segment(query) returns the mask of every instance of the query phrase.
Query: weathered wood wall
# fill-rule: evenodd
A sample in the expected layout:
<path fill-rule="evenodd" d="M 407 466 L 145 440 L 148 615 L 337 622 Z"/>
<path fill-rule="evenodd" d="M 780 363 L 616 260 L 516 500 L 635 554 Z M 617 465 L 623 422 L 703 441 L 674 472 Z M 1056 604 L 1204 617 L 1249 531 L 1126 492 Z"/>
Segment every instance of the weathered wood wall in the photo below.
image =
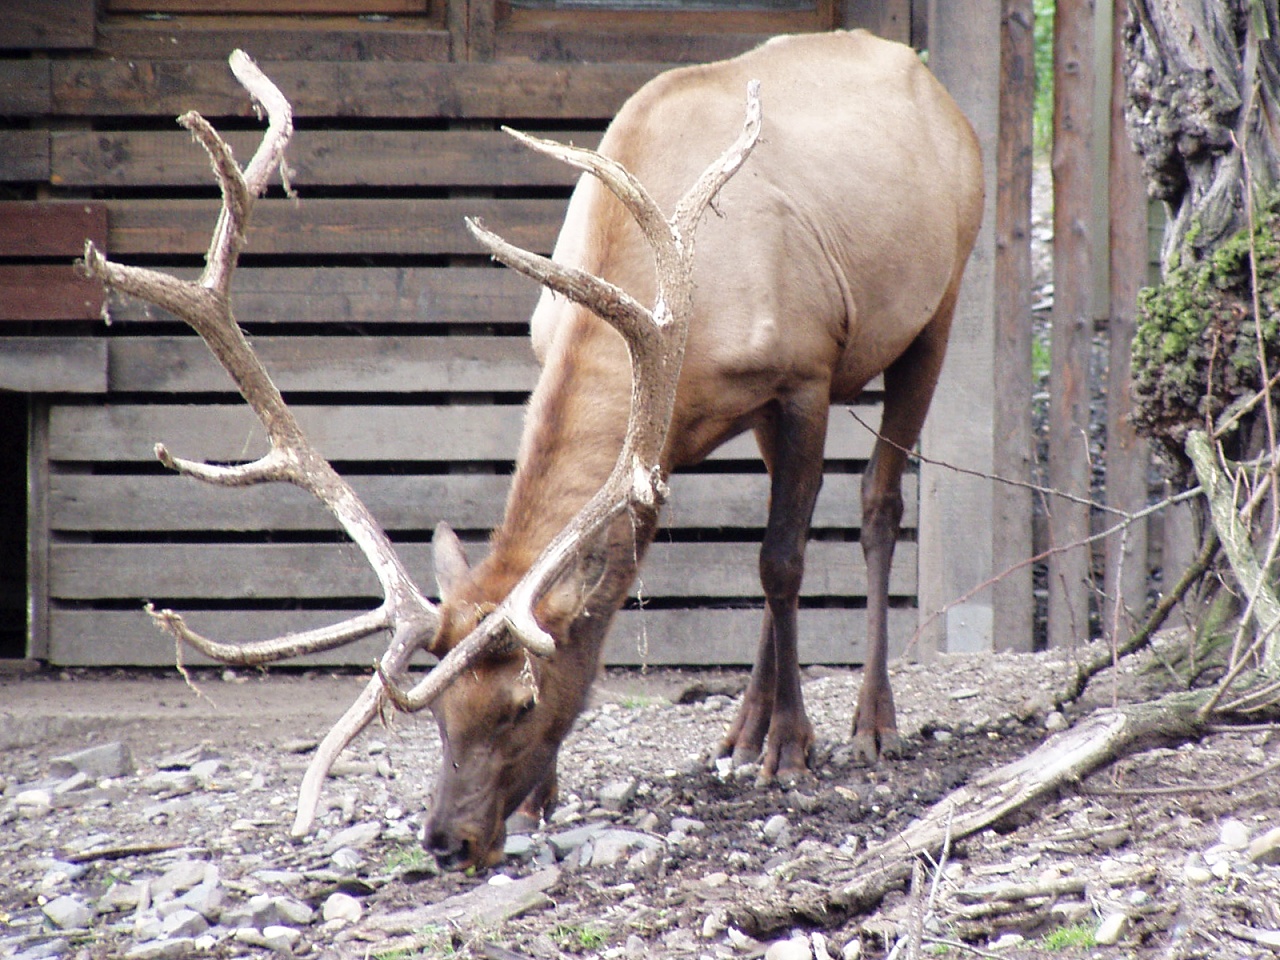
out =
<path fill-rule="evenodd" d="M 627 95 L 669 62 L 737 52 L 774 28 L 773 21 L 698 34 L 555 27 L 533 16 L 498 18 L 487 39 L 467 38 L 465 63 L 448 9 L 388 22 L 220 16 L 198 21 L 138 19 L 124 0 L 109 0 L 91 46 L 0 61 L 0 179 L 13 201 L 0 203 L 0 388 L 32 392 L 28 574 L 32 615 L 30 655 L 61 664 L 167 664 L 173 652 L 140 611 L 144 599 L 188 612 L 196 630 L 234 640 L 316 625 L 374 603 L 372 577 L 323 511 L 290 487 L 214 490 L 169 474 L 156 463 L 152 446 L 162 440 L 178 455 L 227 461 L 249 459 L 263 450 L 261 432 L 199 340 L 174 318 L 134 302 L 111 300 L 104 324 L 100 293 L 74 275 L 69 263 L 90 235 L 116 259 L 195 273 L 218 205 L 202 152 L 172 121 L 180 110 L 198 109 L 228 133 L 239 157 L 251 151 L 257 125 L 223 58 L 237 44 L 255 54 L 295 107 L 298 132 L 288 159 L 301 203 L 273 195 L 260 204 L 237 281 L 236 313 L 310 433 L 370 503 L 425 583 L 430 581 L 429 537 L 437 520 L 450 521 L 478 551 L 501 509 L 525 397 L 537 374 L 525 330 L 537 289 L 480 256 L 461 219 L 475 214 L 512 241 L 546 252 L 552 243 L 573 178 L 566 170 L 517 149 L 497 128 L 501 122 L 590 144 Z M 766 509 L 766 479 L 749 436 L 723 447 L 704 468 L 675 478 L 666 524 L 643 571 L 638 599 L 620 614 L 608 652 L 611 663 L 744 663 L 753 656 L 761 603 L 755 558 Z M 836 409 L 805 585 L 802 652 L 808 662 L 853 662 L 861 659 L 864 577 L 858 540 L 858 486 L 872 438 L 846 411 Z M 915 482 L 895 569 L 892 635 L 900 648 L 916 627 L 916 497 Z M 555 45 L 589 47 L 603 63 L 502 61 L 501 57 L 547 58 Z M 377 642 L 323 655 L 323 662 L 370 663 Z M 910 4 L 889 3 L 876 12 L 908 32 Z M 874 424 L 879 418 L 870 395 L 858 415 Z M 836 16 L 821 4 L 804 16 Z"/>

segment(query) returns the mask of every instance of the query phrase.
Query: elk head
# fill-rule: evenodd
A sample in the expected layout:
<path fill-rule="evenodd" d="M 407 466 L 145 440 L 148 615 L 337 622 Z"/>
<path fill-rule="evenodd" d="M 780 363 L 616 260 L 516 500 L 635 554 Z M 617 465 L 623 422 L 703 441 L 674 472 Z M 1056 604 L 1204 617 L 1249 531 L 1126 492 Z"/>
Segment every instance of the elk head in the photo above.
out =
<path fill-rule="evenodd" d="M 556 793 L 556 760 L 559 747 L 582 708 L 594 673 L 597 642 L 568 642 L 570 632 L 600 583 L 603 565 L 592 555 L 553 586 L 536 608 L 536 619 L 555 640 L 555 651 L 547 658 L 532 655 L 506 628 L 499 628 L 486 652 L 439 693 L 430 705 L 439 729 L 442 760 L 423 843 L 443 865 L 485 867 L 501 858 L 507 818 L 518 811 L 534 824 L 555 805 Z M 471 570 L 457 538 L 447 526 L 438 526 L 433 541 L 437 582 L 441 594 L 440 626 L 428 649 L 442 659 L 478 627 L 510 591 L 515 579 L 489 561 Z M 606 619 L 587 625 L 602 638 Z"/>

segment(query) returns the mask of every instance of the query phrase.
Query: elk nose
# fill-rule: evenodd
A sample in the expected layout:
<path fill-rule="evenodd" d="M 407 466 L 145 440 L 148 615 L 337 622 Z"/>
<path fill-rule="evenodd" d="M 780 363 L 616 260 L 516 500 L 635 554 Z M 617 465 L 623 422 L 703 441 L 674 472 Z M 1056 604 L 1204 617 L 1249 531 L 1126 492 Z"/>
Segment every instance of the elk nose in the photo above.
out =
<path fill-rule="evenodd" d="M 434 855 L 439 865 L 446 869 L 464 866 L 470 859 L 471 845 L 467 839 L 454 836 L 444 829 L 430 829 L 423 846 Z"/>

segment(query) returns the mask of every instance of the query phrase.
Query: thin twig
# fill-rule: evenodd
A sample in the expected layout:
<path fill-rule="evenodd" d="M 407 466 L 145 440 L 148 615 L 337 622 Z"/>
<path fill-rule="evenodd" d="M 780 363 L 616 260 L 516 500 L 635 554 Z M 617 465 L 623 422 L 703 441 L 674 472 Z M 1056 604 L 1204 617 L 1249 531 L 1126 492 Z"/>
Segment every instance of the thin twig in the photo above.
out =
<path fill-rule="evenodd" d="M 1236 789 L 1280 769 L 1280 759 L 1261 768 L 1231 780 L 1212 783 L 1191 784 L 1178 786 L 1127 788 L 1097 787 L 1085 786 L 1081 792 L 1091 795 L 1120 797 L 1214 793 Z"/>

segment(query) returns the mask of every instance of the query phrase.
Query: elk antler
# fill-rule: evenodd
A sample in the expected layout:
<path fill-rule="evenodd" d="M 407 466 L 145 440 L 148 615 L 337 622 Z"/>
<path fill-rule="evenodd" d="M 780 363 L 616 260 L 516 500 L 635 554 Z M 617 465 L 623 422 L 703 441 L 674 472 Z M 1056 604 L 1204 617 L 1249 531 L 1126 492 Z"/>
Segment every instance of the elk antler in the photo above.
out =
<path fill-rule="evenodd" d="M 326 627 L 243 644 L 220 643 L 192 631 L 177 612 L 146 607 L 156 623 L 176 641 L 179 669 L 183 643 L 218 661 L 242 665 L 267 663 L 336 647 L 379 631 L 390 631 L 391 640 L 367 686 L 321 742 L 301 784 L 292 835 L 310 832 L 322 783 L 338 754 L 376 716 L 387 699 L 409 709 L 421 709 L 507 629 L 540 656 L 552 652 L 555 643 L 535 622 L 532 606 L 593 531 L 628 507 L 656 508 L 666 494 L 658 460 L 670 419 L 689 315 L 693 226 L 715 193 L 744 160 L 759 132 L 758 89 L 750 90 L 746 130 L 732 149 L 708 170 L 678 206 L 670 225 L 638 183 L 618 165 L 592 153 L 520 137 L 535 147 L 599 175 L 630 208 L 654 247 L 659 270 L 659 297 L 652 314 L 608 284 L 507 245 L 475 224 L 471 226 L 497 257 L 600 313 L 625 335 L 634 360 L 632 417 L 619 461 L 608 482 L 570 528 L 561 533 L 507 599 L 405 696 L 394 683 L 439 623 L 438 609 L 418 590 L 381 527 L 357 495 L 309 441 L 235 320 L 230 301 L 231 279 L 244 243 L 253 206 L 277 169 L 290 195 L 283 155 L 292 133 L 292 110 L 287 100 L 245 53 L 236 50 L 229 59 L 233 74 L 268 115 L 268 130 L 249 164 L 242 171 L 218 133 L 196 112 L 178 119 L 206 149 L 222 191 L 223 203 L 199 282 L 182 281 L 156 271 L 112 263 L 91 242 L 86 245 L 85 272 L 112 287 L 160 306 L 187 322 L 206 342 L 266 429 L 271 450 L 257 461 L 232 467 L 175 458 L 162 443 L 156 445 L 157 458 L 180 474 L 227 487 L 286 481 L 307 490 L 330 511 L 364 554 L 378 578 L 384 599 L 378 608 Z"/>
<path fill-rule="evenodd" d="M 593 151 L 535 138 L 504 127 L 523 144 L 597 176 L 632 214 L 654 252 L 658 295 L 650 311 L 621 289 L 597 277 L 512 246 L 471 218 L 467 221 L 472 233 L 498 260 L 598 314 L 624 337 L 632 361 L 632 392 L 628 424 L 621 451 L 608 479 L 571 522 L 562 528 L 496 610 L 476 629 L 477 634 L 504 626 L 531 650 L 554 649 L 554 641 L 537 622 L 532 610 L 543 593 L 613 519 L 628 510 L 656 511 L 667 496 L 666 479 L 659 462 L 670 425 L 692 310 L 694 233 L 705 208 L 744 162 L 758 139 L 761 123 L 758 81 L 748 84 L 746 118 L 738 139 L 709 166 L 679 202 L 668 220 L 643 185 L 620 164 Z M 410 691 L 398 691 L 387 677 L 388 697 L 403 710 L 420 710 L 432 701 L 444 684 L 430 674 Z"/>

